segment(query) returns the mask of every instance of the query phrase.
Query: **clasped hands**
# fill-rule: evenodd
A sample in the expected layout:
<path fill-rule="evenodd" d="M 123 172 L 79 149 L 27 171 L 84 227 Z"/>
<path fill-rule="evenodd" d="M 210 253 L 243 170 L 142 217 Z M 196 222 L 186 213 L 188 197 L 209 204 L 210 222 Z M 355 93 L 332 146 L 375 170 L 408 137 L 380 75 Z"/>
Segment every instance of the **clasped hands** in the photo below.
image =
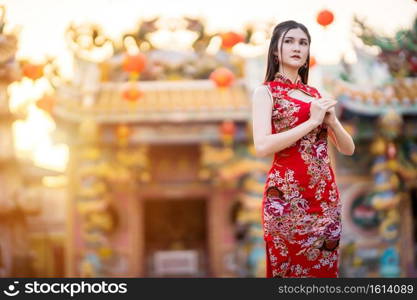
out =
<path fill-rule="evenodd" d="M 335 108 L 335 106 L 332 106 L 327 110 L 324 118 L 323 119 L 323 123 L 329 125 L 329 126 L 335 123 L 337 120 Z M 330 100 L 336 101 L 336 105 L 337 103 L 337 101 L 333 99 Z"/>

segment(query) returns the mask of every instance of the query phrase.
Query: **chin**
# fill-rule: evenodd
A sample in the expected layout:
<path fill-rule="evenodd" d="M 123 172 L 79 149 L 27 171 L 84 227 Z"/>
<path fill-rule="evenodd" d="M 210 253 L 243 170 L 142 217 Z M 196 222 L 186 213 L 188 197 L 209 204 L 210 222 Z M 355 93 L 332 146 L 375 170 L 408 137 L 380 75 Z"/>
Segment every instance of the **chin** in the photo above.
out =
<path fill-rule="evenodd" d="M 293 62 L 285 64 L 285 66 L 290 68 L 293 69 L 298 69 L 302 67 L 304 65 L 300 63 L 294 63 Z"/>

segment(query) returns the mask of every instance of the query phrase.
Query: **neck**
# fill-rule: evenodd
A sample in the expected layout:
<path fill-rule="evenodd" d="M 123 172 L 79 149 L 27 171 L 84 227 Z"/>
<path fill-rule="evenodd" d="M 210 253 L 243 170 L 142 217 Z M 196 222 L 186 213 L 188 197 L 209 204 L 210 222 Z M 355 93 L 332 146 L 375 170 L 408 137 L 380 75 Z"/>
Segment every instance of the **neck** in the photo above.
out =
<path fill-rule="evenodd" d="M 291 80 L 292 83 L 295 83 L 297 80 L 299 75 L 298 74 L 298 69 L 290 68 L 284 68 L 283 66 L 283 70 L 278 71 L 287 77 L 287 78 Z"/>

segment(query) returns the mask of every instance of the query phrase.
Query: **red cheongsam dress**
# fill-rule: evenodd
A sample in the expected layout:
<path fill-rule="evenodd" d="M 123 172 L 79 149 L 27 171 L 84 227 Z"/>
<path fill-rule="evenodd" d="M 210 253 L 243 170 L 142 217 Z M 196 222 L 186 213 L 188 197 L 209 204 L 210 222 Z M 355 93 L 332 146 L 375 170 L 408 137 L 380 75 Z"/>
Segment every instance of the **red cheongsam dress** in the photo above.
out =
<path fill-rule="evenodd" d="M 262 204 L 262 221 L 266 246 L 266 277 L 338 277 L 339 259 L 339 243 L 341 232 L 341 206 L 338 188 L 336 184 L 328 153 L 327 136 L 327 124 L 321 124 L 288 147 L 274 154 L 273 164 L 267 175 Z M 263 83 L 268 89 L 273 100 L 272 117 L 272 134 L 285 131 L 297 126 L 309 119 L 311 103 L 288 96 L 288 92 L 293 89 L 297 89 L 317 99 L 321 97 L 317 89 L 302 83 L 299 79 L 295 84 L 286 76 L 278 72 L 273 81 Z"/>

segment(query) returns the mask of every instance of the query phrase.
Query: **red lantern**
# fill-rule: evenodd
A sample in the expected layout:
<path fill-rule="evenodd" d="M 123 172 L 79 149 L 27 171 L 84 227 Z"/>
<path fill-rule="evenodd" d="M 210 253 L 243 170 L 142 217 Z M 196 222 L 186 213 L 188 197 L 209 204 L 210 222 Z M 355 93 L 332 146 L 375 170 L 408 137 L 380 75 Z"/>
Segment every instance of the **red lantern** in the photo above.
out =
<path fill-rule="evenodd" d="M 310 57 L 309 68 L 313 68 L 316 64 L 316 60 L 314 56 L 312 56 Z"/>
<path fill-rule="evenodd" d="M 130 128 L 126 125 L 119 125 L 116 129 L 116 134 L 119 141 L 125 141 L 130 137 L 131 133 L 131 132 Z"/>
<path fill-rule="evenodd" d="M 237 44 L 244 41 L 244 36 L 240 34 L 233 32 L 229 32 L 221 34 L 222 42 L 222 48 L 229 49 L 236 45 Z"/>
<path fill-rule="evenodd" d="M 43 65 L 37 65 L 29 63 L 24 63 L 22 67 L 22 71 L 24 75 L 25 76 L 33 80 L 36 80 L 42 77 L 43 75 Z"/>
<path fill-rule="evenodd" d="M 129 73 L 133 72 L 140 73 L 145 68 L 146 62 L 146 56 L 141 53 L 137 53 L 139 54 L 131 55 L 127 54 L 124 59 L 123 62 L 123 70 Z"/>
<path fill-rule="evenodd" d="M 227 87 L 231 85 L 234 81 L 235 77 L 233 73 L 229 69 L 222 67 L 215 70 L 210 74 L 209 78 L 219 87 Z"/>
<path fill-rule="evenodd" d="M 143 92 L 140 90 L 134 85 L 129 85 L 122 93 L 123 98 L 128 101 L 133 102 L 134 102 L 138 100 L 143 97 Z"/>
<path fill-rule="evenodd" d="M 236 131 L 236 127 L 233 121 L 225 121 L 221 124 L 220 129 L 220 135 L 222 140 L 225 144 L 230 146 L 232 144 L 234 136 Z"/>
<path fill-rule="evenodd" d="M 317 22 L 321 25 L 325 27 L 329 25 L 333 22 L 334 18 L 334 16 L 332 12 L 328 10 L 323 10 L 319 12 L 317 16 Z"/>
<path fill-rule="evenodd" d="M 234 135 L 236 131 L 236 127 L 233 121 L 224 121 L 221 125 L 220 130 L 222 135 L 229 135 L 233 136 Z"/>

